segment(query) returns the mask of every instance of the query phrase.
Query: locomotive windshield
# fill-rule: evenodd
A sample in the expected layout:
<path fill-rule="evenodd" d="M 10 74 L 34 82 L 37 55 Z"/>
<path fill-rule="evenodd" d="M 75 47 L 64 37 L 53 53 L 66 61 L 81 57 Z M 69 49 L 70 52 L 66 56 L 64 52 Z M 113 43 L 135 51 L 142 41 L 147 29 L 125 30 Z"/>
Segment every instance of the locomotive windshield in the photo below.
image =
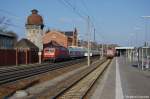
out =
<path fill-rule="evenodd" d="M 49 53 L 53 53 L 54 51 L 54 49 L 46 49 L 45 52 Z"/>

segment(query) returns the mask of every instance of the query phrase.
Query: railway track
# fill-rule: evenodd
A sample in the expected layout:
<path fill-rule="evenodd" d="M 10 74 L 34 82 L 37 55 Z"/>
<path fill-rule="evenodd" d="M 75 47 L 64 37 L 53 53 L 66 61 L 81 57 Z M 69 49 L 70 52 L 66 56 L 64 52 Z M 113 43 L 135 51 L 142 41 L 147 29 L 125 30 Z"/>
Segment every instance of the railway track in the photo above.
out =
<path fill-rule="evenodd" d="M 49 71 L 55 70 L 61 68 L 65 67 L 66 66 L 70 66 L 75 64 L 79 64 L 86 61 L 86 59 L 78 59 L 76 60 L 68 61 L 59 63 L 51 64 L 45 64 L 37 65 L 37 66 L 35 65 L 31 66 L 15 67 L 4 68 L 0 68 L 0 85 L 2 85 L 10 82 L 14 82 L 14 81 L 22 79 L 36 75 L 37 75 L 48 72 Z"/>
<path fill-rule="evenodd" d="M 2 73 L 13 72 L 13 71 L 19 71 L 19 70 L 23 70 L 23 69 L 29 69 L 34 67 L 40 67 L 40 66 L 48 65 L 48 64 L 30 64 L 30 65 L 23 65 L 23 66 L 11 66 L 11 67 L 2 67 L 2 68 L 0 68 L 0 74 L 2 74 Z M 50 64 L 49 65 L 50 65 Z"/>
<path fill-rule="evenodd" d="M 92 87 L 96 81 L 101 75 L 107 67 L 111 61 L 112 60 L 107 60 L 107 61 L 98 66 L 97 68 L 90 72 L 79 80 L 74 83 L 70 86 L 55 96 L 54 99 L 84 99 L 84 98 L 88 92 Z"/>

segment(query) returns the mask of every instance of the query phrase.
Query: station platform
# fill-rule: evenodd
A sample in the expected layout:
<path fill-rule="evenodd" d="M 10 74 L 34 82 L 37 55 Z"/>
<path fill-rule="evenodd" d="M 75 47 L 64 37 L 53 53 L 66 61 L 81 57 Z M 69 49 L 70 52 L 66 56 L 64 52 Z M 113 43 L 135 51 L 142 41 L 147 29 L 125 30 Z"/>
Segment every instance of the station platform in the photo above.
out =
<path fill-rule="evenodd" d="M 150 99 L 150 71 L 143 71 L 134 66 L 130 60 L 127 57 L 121 56 L 113 59 L 112 63 L 110 65 L 102 78 L 103 79 L 99 79 L 98 84 L 96 88 L 90 98 L 91 99 Z"/>

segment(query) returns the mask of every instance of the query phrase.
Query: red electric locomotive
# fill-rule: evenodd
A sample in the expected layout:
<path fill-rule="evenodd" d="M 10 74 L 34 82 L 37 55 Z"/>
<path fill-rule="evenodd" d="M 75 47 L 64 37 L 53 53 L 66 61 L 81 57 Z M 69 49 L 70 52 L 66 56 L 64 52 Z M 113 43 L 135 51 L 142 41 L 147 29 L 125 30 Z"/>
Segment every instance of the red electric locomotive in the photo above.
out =
<path fill-rule="evenodd" d="M 62 46 L 51 43 L 49 47 L 49 45 L 44 48 L 43 53 L 43 61 L 48 61 L 52 62 L 65 60 L 69 58 L 70 56 L 69 57 L 69 53 L 68 49 Z"/>
<path fill-rule="evenodd" d="M 58 61 L 65 60 L 69 58 L 69 51 L 65 48 L 61 47 L 57 47 L 53 48 L 47 47 L 48 48 L 44 48 L 44 56 L 43 57 L 44 61 L 49 61 L 53 62 Z"/>

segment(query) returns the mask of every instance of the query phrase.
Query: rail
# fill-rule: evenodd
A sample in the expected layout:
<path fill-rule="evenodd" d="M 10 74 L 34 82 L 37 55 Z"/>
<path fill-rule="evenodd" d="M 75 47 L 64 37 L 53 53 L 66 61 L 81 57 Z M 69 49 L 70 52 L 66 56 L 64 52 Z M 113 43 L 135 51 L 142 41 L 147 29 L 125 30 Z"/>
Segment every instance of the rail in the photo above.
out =
<path fill-rule="evenodd" d="M 2 85 L 10 82 L 14 82 L 14 81 L 30 77 L 36 75 L 37 75 L 48 72 L 54 70 L 65 67 L 77 64 L 79 64 L 86 61 L 86 59 L 76 59 L 78 60 L 73 60 L 59 63 L 51 64 L 43 64 L 36 66 L 37 65 L 29 66 L 18 67 L 10 68 L 12 67 L 8 68 L 5 68 L 7 69 L 1 68 L 0 71 L 0 85 Z"/>
<path fill-rule="evenodd" d="M 110 64 L 111 60 L 106 60 L 108 61 L 103 62 L 97 65 L 100 65 L 92 71 L 91 71 L 80 79 L 64 90 L 56 95 L 54 98 L 55 99 L 83 99 L 86 95 L 88 92 L 92 87 L 96 81 L 101 75 L 105 70 L 109 64 Z"/>

